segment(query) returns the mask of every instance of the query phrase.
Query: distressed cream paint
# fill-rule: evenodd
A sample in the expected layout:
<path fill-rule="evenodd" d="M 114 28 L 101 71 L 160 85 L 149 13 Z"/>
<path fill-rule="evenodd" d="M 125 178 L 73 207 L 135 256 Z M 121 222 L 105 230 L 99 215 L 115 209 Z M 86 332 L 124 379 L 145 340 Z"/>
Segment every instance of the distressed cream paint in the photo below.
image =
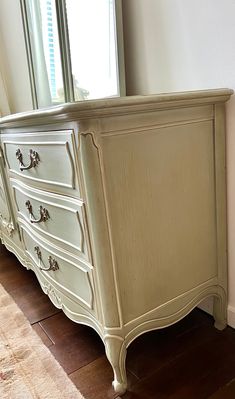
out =
<path fill-rule="evenodd" d="M 215 328 L 223 330 L 227 323 L 227 242 L 225 166 L 225 104 L 233 92 L 228 89 L 221 89 L 153 96 L 137 96 L 76 103 L 29 113 L 18 114 L 0 119 L 1 139 L 1 154 L 0 163 L 2 179 L 0 202 L 0 236 L 4 244 L 17 255 L 22 264 L 35 272 L 44 292 L 48 294 L 53 303 L 74 321 L 89 325 L 97 331 L 104 343 L 107 357 L 113 367 L 115 391 L 122 395 L 127 387 L 125 362 L 126 350 L 133 340 L 145 332 L 172 324 L 186 315 L 205 298 L 213 297 Z"/>

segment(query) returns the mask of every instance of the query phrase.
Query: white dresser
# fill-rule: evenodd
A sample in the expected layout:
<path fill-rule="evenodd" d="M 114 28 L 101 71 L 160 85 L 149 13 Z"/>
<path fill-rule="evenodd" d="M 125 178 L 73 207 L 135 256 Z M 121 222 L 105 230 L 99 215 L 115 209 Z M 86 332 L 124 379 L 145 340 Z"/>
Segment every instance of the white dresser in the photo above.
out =
<path fill-rule="evenodd" d="M 101 337 L 114 372 L 114 389 L 121 394 L 126 391 L 126 378 L 125 365 L 126 349 L 135 338 L 147 331 L 168 326 L 186 315 L 206 297 L 214 296 L 215 327 L 222 329 L 226 326 L 227 294 L 225 151 L 224 105 L 233 92 L 227 89 L 179 93 L 167 95 L 130 97 L 77 103 L 6 117 L 0 120 L 1 140 L 0 165 L 1 169 L 0 192 L 0 232 L 2 241 L 8 249 L 14 252 L 24 266 L 34 271 L 44 291 L 56 306 L 64 311 L 73 321 L 91 326 Z"/>

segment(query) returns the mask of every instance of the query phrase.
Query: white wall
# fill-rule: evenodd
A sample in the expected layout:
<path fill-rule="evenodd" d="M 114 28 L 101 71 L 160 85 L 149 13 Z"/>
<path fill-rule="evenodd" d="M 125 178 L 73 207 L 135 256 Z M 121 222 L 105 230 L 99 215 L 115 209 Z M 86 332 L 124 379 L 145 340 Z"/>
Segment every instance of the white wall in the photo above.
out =
<path fill-rule="evenodd" d="M 235 82 L 235 55 L 234 44 L 235 22 L 235 0 L 123 0 L 125 50 L 128 94 L 144 94 L 164 92 L 232 86 Z"/>
<path fill-rule="evenodd" d="M 24 111 L 32 109 L 32 104 L 29 78 L 28 73 L 27 59 L 24 41 L 23 29 L 21 17 L 20 4 L 20 0 L 0 0 L 0 68 L 3 74 L 9 102 L 10 111 L 12 113 Z"/>
<path fill-rule="evenodd" d="M 235 0 L 123 0 L 123 6 L 127 94 L 150 94 L 162 92 L 180 91 L 224 87 L 235 89 Z M 228 199 L 228 244 L 229 266 L 229 324 L 235 327 L 235 95 L 227 105 L 227 171 Z"/>

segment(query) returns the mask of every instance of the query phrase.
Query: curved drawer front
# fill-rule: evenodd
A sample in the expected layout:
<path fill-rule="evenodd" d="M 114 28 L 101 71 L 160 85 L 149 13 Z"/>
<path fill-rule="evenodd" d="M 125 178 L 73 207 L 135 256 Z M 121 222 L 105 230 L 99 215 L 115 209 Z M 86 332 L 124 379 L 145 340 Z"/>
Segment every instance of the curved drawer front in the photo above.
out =
<path fill-rule="evenodd" d="M 9 134 L 3 135 L 2 141 L 6 159 L 10 172 L 22 177 L 25 181 L 30 182 L 41 183 L 45 185 L 50 185 L 57 191 L 63 188 L 68 190 L 78 190 L 78 185 L 75 170 L 75 135 L 71 129 L 67 131 L 43 132 L 39 132 L 20 134 Z"/>
<path fill-rule="evenodd" d="M 93 309 L 93 291 L 91 283 L 91 271 L 86 270 L 78 263 L 76 264 L 69 262 L 61 256 L 61 252 L 54 248 L 48 243 L 42 240 L 37 236 L 36 236 L 23 224 L 20 225 L 26 251 L 38 270 L 39 270 L 44 274 L 48 281 L 59 289 L 64 291 L 68 295 L 74 299 L 79 301 L 90 309 Z"/>
<path fill-rule="evenodd" d="M 3 182 L 1 174 L 0 175 L 0 225 L 1 223 L 1 219 L 5 219 L 6 220 L 10 219 L 10 214 L 6 198 Z"/>
<path fill-rule="evenodd" d="M 20 183 L 16 179 L 11 179 L 11 183 L 15 198 L 15 202 L 18 209 L 18 216 L 30 223 L 31 227 L 40 233 L 44 233 L 49 240 L 60 246 L 64 249 L 82 258 L 86 261 L 91 262 L 91 260 L 88 252 L 89 244 L 86 226 L 86 220 L 84 207 L 84 203 L 81 201 L 59 195 L 47 193 L 42 191 L 30 188 Z"/>
<path fill-rule="evenodd" d="M 1 231 L 8 235 L 10 237 L 12 237 L 12 235 L 15 229 L 15 227 L 13 223 L 11 214 L 5 191 L 2 177 L 0 172 L 0 237 L 1 235 Z"/>

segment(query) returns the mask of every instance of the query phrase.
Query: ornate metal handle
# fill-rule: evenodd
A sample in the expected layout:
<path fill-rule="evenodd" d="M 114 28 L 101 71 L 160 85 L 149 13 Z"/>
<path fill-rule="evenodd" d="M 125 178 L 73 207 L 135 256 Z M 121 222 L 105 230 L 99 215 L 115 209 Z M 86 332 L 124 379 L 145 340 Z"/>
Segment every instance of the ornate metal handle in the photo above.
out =
<path fill-rule="evenodd" d="M 27 209 L 28 209 L 30 217 L 30 222 L 33 223 L 38 223 L 47 221 L 50 218 L 49 213 L 46 208 L 44 208 L 41 204 L 39 208 L 40 218 L 36 219 L 33 214 L 33 211 L 32 206 L 29 200 L 25 203 Z"/>
<path fill-rule="evenodd" d="M 21 171 L 30 169 L 37 166 L 40 160 L 39 156 L 37 152 L 31 149 L 29 151 L 30 163 L 26 166 L 24 165 L 23 160 L 23 156 L 20 149 L 17 149 L 16 153 L 16 157 L 18 160 L 20 164 L 20 169 Z"/>
<path fill-rule="evenodd" d="M 48 257 L 49 267 L 43 267 L 42 268 L 41 263 L 43 264 L 41 251 L 39 247 L 37 246 L 35 246 L 34 249 L 36 253 L 39 260 L 39 269 L 45 271 L 55 271 L 59 269 L 58 262 L 51 256 Z"/>

